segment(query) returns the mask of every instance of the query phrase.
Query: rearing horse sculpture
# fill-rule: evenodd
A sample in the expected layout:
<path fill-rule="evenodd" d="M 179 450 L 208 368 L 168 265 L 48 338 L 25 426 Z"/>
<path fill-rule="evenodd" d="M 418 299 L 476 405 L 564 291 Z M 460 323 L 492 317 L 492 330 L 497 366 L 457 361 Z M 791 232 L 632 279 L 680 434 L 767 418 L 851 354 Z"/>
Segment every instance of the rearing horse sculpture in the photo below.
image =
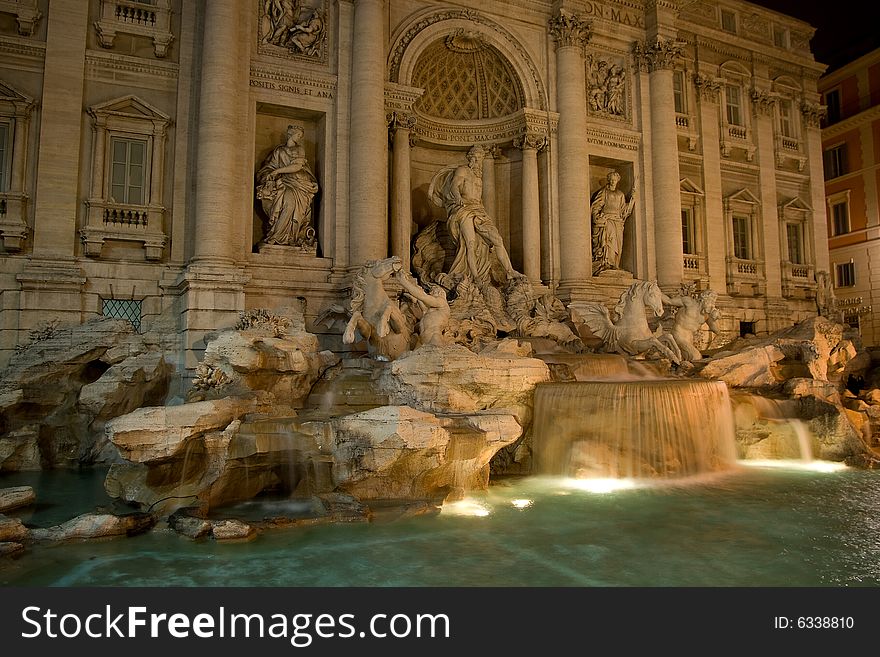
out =
<path fill-rule="evenodd" d="M 379 359 L 392 360 L 410 348 L 412 329 L 406 317 L 396 302 L 390 299 L 384 288 L 384 282 L 401 269 L 401 259 L 395 256 L 381 260 L 375 260 L 365 263 L 354 277 L 350 302 L 351 315 L 343 334 L 343 343 L 352 345 L 356 340 L 356 331 L 367 341 L 369 353 Z"/>
<path fill-rule="evenodd" d="M 663 293 L 654 281 L 637 281 L 622 293 L 614 311 L 618 319 L 612 322 L 608 309 L 604 305 L 596 303 L 581 304 L 572 309 L 576 314 L 604 344 L 606 350 L 633 356 L 644 354 L 654 349 L 677 365 L 681 364 L 681 351 L 671 335 L 662 333 L 662 328 L 655 333 L 651 332 L 643 307 L 648 306 L 658 318 L 663 314 Z"/>

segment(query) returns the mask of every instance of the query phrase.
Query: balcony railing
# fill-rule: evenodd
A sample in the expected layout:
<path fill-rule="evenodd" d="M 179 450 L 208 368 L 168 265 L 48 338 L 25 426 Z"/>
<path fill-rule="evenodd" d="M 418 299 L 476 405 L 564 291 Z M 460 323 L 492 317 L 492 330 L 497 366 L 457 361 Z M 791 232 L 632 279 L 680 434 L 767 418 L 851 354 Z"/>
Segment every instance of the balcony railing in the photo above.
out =
<path fill-rule="evenodd" d="M 159 0 L 154 4 L 149 5 L 131 0 L 101 0 L 101 19 L 95 22 L 95 27 L 101 46 L 108 48 L 113 47 L 117 32 L 152 38 L 155 56 L 160 59 L 166 56 L 173 37 L 170 26 L 171 22 L 170 0 Z"/>

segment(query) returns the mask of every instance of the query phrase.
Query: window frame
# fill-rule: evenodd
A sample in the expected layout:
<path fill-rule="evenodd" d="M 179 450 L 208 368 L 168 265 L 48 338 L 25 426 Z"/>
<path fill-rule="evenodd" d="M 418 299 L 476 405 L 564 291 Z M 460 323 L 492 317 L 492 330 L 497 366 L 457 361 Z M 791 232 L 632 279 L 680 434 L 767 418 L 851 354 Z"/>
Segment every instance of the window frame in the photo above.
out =
<path fill-rule="evenodd" d="M 829 125 L 840 121 L 842 116 L 841 111 L 841 96 L 839 87 L 825 91 L 823 94 L 823 100 L 826 107 L 826 111 L 825 120 Z"/>
<path fill-rule="evenodd" d="M 827 225 L 829 237 L 835 237 L 850 233 L 852 229 L 850 210 L 851 201 L 849 189 L 830 195 L 826 197 Z M 846 215 L 843 218 L 843 224 L 839 223 L 835 208 L 842 206 Z M 845 230 L 837 231 L 841 227 L 845 227 Z"/>
<path fill-rule="evenodd" d="M 835 288 L 850 288 L 856 286 L 856 274 L 854 262 L 852 260 L 849 262 L 835 264 Z M 849 273 L 846 276 L 842 275 L 844 271 Z"/>
<path fill-rule="evenodd" d="M 150 184 L 150 141 L 142 135 L 128 135 L 111 131 L 109 135 L 111 147 L 107 149 L 109 161 L 107 168 L 109 174 L 107 182 L 108 187 L 106 197 L 117 204 L 144 207 L 150 206 L 149 188 Z M 115 158 L 115 144 L 119 143 L 126 144 L 126 159 L 124 163 L 125 179 L 123 186 L 124 197 L 120 200 L 114 196 L 114 188 L 118 185 L 113 181 L 116 165 L 120 163 Z M 142 170 L 141 175 L 141 184 L 138 186 L 130 184 L 131 169 L 132 165 L 130 158 L 132 144 L 138 144 L 143 146 L 142 160 L 140 164 Z M 135 202 L 129 199 L 130 190 L 137 187 L 141 190 L 140 202 Z"/>
<path fill-rule="evenodd" d="M 823 155 L 823 167 L 826 180 L 832 180 L 840 177 L 848 173 L 848 151 L 846 142 L 841 142 L 825 149 Z"/>
<path fill-rule="evenodd" d="M 733 255 L 736 259 L 750 261 L 755 260 L 754 255 L 754 244 L 752 220 L 751 216 L 736 212 L 734 212 L 731 217 L 732 227 L 731 225 L 733 240 L 732 247 Z M 740 252 L 744 246 L 745 255 L 736 252 L 740 246 Z M 737 230 L 738 223 L 743 228 L 742 232 Z M 744 242 L 739 241 L 744 238 Z"/>
<path fill-rule="evenodd" d="M 724 86 L 725 114 L 726 124 L 746 129 L 744 106 L 743 100 L 744 96 L 742 86 L 729 81 L 727 81 Z M 731 90 L 735 91 L 737 103 L 731 103 Z M 731 108 L 735 108 L 738 115 L 735 121 L 731 115 Z"/>
<path fill-rule="evenodd" d="M 722 7 L 720 10 L 720 18 L 721 30 L 729 34 L 736 35 L 738 34 L 738 18 L 736 12 Z"/>

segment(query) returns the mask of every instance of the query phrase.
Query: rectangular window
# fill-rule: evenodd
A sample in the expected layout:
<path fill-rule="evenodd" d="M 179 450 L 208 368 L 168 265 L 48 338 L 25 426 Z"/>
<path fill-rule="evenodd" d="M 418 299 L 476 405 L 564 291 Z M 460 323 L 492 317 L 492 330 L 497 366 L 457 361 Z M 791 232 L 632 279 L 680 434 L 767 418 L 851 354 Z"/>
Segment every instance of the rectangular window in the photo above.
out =
<path fill-rule="evenodd" d="M 740 329 L 740 337 L 746 337 L 751 335 L 755 335 L 755 322 L 751 321 L 739 321 Z"/>
<path fill-rule="evenodd" d="M 111 186 L 110 193 L 112 202 L 136 205 L 146 205 L 145 193 L 146 173 L 145 169 L 147 142 L 143 140 L 111 137 Z"/>
<path fill-rule="evenodd" d="M 725 94 L 726 100 L 727 122 L 732 125 L 740 126 L 744 126 L 742 110 L 742 96 L 740 87 L 733 85 L 726 85 L 726 92 Z"/>
<path fill-rule="evenodd" d="M 129 320 L 136 331 L 140 332 L 142 316 L 142 304 L 141 300 L 126 299 L 102 299 L 102 316 Z"/>
<path fill-rule="evenodd" d="M 854 263 L 850 262 L 848 263 L 836 265 L 836 287 L 853 287 L 855 284 L 855 272 Z"/>
<path fill-rule="evenodd" d="M 744 260 L 751 260 L 752 256 L 751 241 L 750 218 L 745 216 L 733 216 L 733 236 L 734 256 L 739 259 Z"/>
<path fill-rule="evenodd" d="M 831 179 L 838 177 L 847 173 L 848 163 L 846 144 L 841 144 L 828 149 L 824 152 L 823 160 L 825 179 Z"/>
<path fill-rule="evenodd" d="M 773 36 L 774 46 L 781 48 L 787 48 L 788 46 L 787 33 L 786 29 L 778 26 L 774 26 L 773 31 Z"/>
<path fill-rule="evenodd" d="M 802 226 L 798 223 L 788 223 L 786 226 L 789 262 L 796 264 L 804 264 L 803 242 L 802 235 Z"/>
<path fill-rule="evenodd" d="M 795 138 L 794 126 L 791 101 L 786 99 L 780 99 L 778 104 L 780 123 L 780 129 L 782 136 L 790 138 Z"/>
<path fill-rule="evenodd" d="M 847 201 L 840 201 L 831 204 L 832 226 L 832 236 L 841 235 L 850 232 L 850 226 L 848 209 L 848 205 Z"/>
<path fill-rule="evenodd" d="M 860 317 L 858 313 L 845 313 L 843 317 L 844 324 L 853 329 L 860 332 Z"/>
<path fill-rule="evenodd" d="M 736 15 L 734 12 L 723 9 L 721 9 L 721 21 L 722 29 L 727 32 L 733 34 L 737 34 Z"/>
<path fill-rule="evenodd" d="M 684 254 L 697 255 L 696 235 L 693 210 L 690 208 L 682 208 L 681 212 L 682 228 L 682 245 Z"/>
<path fill-rule="evenodd" d="M 673 73 L 674 108 L 676 113 L 682 114 L 686 113 L 686 108 L 684 90 L 684 72 L 676 69 Z"/>
<path fill-rule="evenodd" d="M 825 104 L 827 108 L 827 123 L 832 124 L 840 121 L 841 115 L 840 95 L 839 90 L 835 89 L 825 93 Z"/>
<path fill-rule="evenodd" d="M 0 122 L 0 192 L 4 192 L 8 191 L 10 172 L 11 150 L 11 126 L 9 122 Z"/>

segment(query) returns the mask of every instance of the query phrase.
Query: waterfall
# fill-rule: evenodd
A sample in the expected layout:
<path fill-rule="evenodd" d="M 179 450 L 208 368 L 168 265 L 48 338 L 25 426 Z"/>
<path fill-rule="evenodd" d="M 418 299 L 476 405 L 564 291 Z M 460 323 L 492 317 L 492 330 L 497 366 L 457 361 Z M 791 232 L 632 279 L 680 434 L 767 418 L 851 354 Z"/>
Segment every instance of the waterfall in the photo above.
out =
<path fill-rule="evenodd" d="M 736 462 L 735 429 L 727 385 L 722 381 L 665 379 L 640 381 L 584 381 L 540 384 L 536 387 L 532 447 L 536 473 L 579 477 L 630 478 L 682 477 L 731 468 Z"/>

